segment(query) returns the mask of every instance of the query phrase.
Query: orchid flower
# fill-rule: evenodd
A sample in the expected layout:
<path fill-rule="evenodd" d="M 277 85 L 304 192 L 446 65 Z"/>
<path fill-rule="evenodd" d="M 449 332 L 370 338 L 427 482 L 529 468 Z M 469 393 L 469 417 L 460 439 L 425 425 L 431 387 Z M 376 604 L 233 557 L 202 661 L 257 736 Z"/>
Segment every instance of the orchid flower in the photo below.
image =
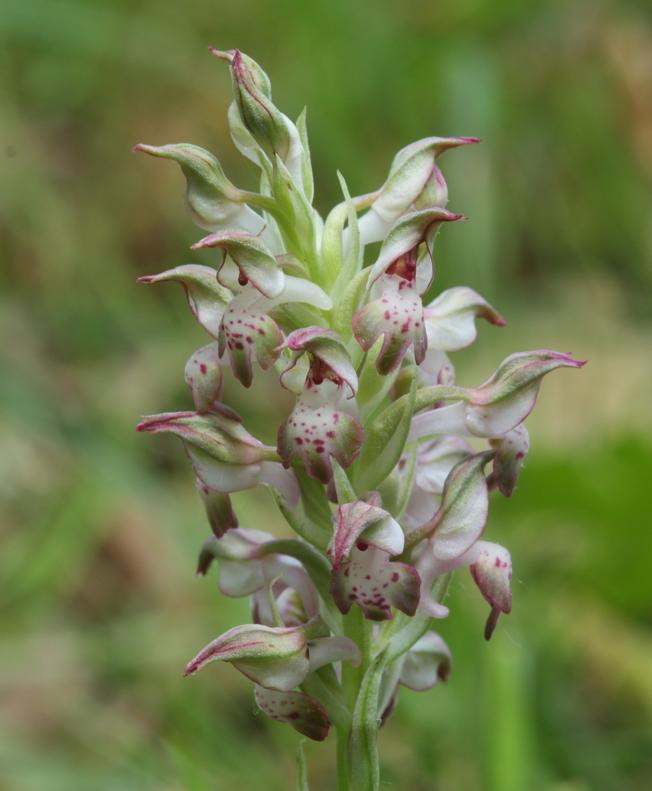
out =
<path fill-rule="evenodd" d="M 312 205 L 314 186 L 304 111 L 295 123 L 274 104 L 270 80 L 258 63 L 238 50 L 210 50 L 229 67 L 235 97 L 228 111 L 228 127 L 236 148 L 259 170 L 259 191 L 242 190 L 230 182 L 214 154 L 190 144 L 138 145 L 136 150 L 178 163 L 187 181 L 186 201 L 194 221 L 208 233 L 190 248 L 214 254 L 213 266 L 188 263 L 140 279 L 141 283 L 178 282 L 183 286 L 189 309 L 211 340 L 189 356 L 184 375 L 192 401 L 178 410 L 147 416 L 137 427 L 140 432 L 173 434 L 183 442 L 212 533 L 202 544 L 197 571 L 203 577 L 215 563 L 222 595 L 250 598 L 252 623 L 236 626 L 209 642 L 185 668 L 188 676 L 216 661 L 230 664 L 252 681 L 255 704 L 267 716 L 321 742 L 334 727 L 338 741 L 338 791 L 380 788 L 376 732 L 393 710 L 401 686 L 424 692 L 449 677 L 452 653 L 434 626 L 450 615 L 444 596 L 451 574 L 466 567 L 490 609 L 484 637 L 492 637 L 500 615 L 512 611 L 511 558 L 508 550 L 486 540 L 492 496 L 513 497 L 530 444 L 525 422 L 536 403 L 543 378 L 557 368 L 579 369 L 584 363 L 565 353 L 543 349 L 510 354 L 480 386 L 457 382 L 452 356 L 475 342 L 479 318 L 498 328 L 506 324 L 500 313 L 471 287 L 449 288 L 423 305 L 436 284 L 435 239 L 441 229 L 464 218 L 447 208 L 448 190 L 438 159 L 446 150 L 479 142 L 471 137 L 428 137 L 400 149 L 380 190 L 352 198 L 341 176 L 343 200 L 323 219 Z M 239 386 L 255 389 L 262 413 L 276 394 L 294 400 L 267 436 L 276 438 L 270 445 L 253 435 L 222 397 Z M 229 495 L 267 485 L 294 538 L 282 537 L 240 523 Z M 382 242 L 374 261 L 365 251 L 366 244 Z M 461 673 L 471 667 L 462 657 Z"/>

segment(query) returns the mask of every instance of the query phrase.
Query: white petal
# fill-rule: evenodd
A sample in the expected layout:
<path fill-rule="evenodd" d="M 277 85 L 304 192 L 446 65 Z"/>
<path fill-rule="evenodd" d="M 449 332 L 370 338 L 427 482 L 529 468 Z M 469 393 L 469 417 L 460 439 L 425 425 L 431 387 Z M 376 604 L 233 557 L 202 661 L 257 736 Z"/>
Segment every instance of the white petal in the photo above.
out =
<path fill-rule="evenodd" d="M 261 463 L 260 483 L 265 483 L 278 490 L 290 506 L 294 507 L 298 504 L 300 497 L 300 489 L 294 471 L 284 468 L 280 462 L 266 462 Z"/>
<path fill-rule="evenodd" d="M 261 471 L 261 464 L 238 465 L 222 463 L 199 450 L 187 447 L 187 451 L 193 465 L 196 475 L 210 488 L 220 492 L 226 493 L 244 490 L 254 487 L 259 483 Z"/>
<path fill-rule="evenodd" d="M 309 304 L 324 310 L 330 310 L 332 307 L 332 301 L 328 295 L 317 285 L 308 280 L 288 275 L 285 275 L 285 287 L 279 296 L 268 302 L 268 308 L 283 304 L 296 302 Z"/>
<path fill-rule="evenodd" d="M 344 636 L 334 636 L 336 637 L 319 638 L 309 642 L 309 649 L 310 671 L 311 672 L 327 664 L 339 661 L 348 661 L 355 666 L 358 666 L 361 660 L 361 655 L 358 646 L 350 639 Z"/>
<path fill-rule="evenodd" d="M 461 401 L 452 404 L 423 412 L 415 416 L 412 420 L 408 441 L 419 440 L 431 436 L 444 434 L 449 435 L 471 435 L 466 425 L 466 404 Z"/>

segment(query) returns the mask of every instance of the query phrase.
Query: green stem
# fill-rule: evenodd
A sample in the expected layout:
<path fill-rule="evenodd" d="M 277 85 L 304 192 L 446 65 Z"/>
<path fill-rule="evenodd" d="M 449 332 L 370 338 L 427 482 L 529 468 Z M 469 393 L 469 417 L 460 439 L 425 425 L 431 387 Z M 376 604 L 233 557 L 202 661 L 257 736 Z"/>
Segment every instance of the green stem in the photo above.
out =
<path fill-rule="evenodd" d="M 341 728 L 337 730 L 337 791 L 350 791 L 349 775 L 348 768 L 348 746 L 350 734 L 350 727 L 348 728 Z"/>
<path fill-rule="evenodd" d="M 353 714 L 350 742 L 350 759 L 349 764 L 352 783 L 352 791 L 378 791 L 380 779 L 378 747 L 377 742 L 380 720 L 378 708 L 381 678 L 384 665 L 384 656 L 378 656 L 368 664 L 364 674 Z"/>
<path fill-rule="evenodd" d="M 352 791 L 377 791 L 378 757 L 376 744 L 378 727 L 377 704 L 382 660 L 374 656 L 373 635 L 373 623 L 365 619 L 360 608 L 354 607 L 343 619 L 345 634 L 357 644 L 361 653 L 361 662 L 357 668 L 345 662 L 342 669 L 342 688 L 345 700 L 353 713 L 352 725 L 346 732 L 338 731 L 338 778 L 346 776 L 346 782 L 340 779 L 340 788 Z"/>

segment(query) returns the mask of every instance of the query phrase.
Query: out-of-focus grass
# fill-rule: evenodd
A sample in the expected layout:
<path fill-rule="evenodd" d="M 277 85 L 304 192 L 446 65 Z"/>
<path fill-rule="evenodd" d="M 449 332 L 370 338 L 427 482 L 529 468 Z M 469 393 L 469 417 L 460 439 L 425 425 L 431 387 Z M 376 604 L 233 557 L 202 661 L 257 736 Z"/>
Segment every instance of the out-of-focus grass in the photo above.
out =
<path fill-rule="evenodd" d="M 458 360 L 461 381 L 476 384 L 517 347 L 556 346 L 591 359 L 580 374 L 551 377 L 530 422 L 533 451 L 512 502 L 495 499 L 488 536 L 510 546 L 515 564 L 515 607 L 488 646 L 480 640 L 485 608 L 466 573 L 457 574 L 451 597 L 452 617 L 441 627 L 456 656 L 449 685 L 421 695 L 406 691 L 381 737 L 387 788 L 423 790 L 646 789 L 652 786 L 651 579 L 648 481 L 652 467 L 650 342 L 652 123 L 652 26 L 644 2 L 492 3 L 481 0 L 388 4 L 356 2 L 201 3 L 8 0 L 0 13 L 0 174 L 0 437 L 0 619 L 0 787 L 3 791 L 277 789 L 292 787 L 296 734 L 254 715 L 249 683 L 227 666 L 184 681 L 179 674 L 186 660 L 213 635 L 247 618 L 246 605 L 217 596 L 214 581 L 193 578 L 194 558 L 207 529 L 182 454 L 173 442 L 145 440 L 132 432 L 138 414 L 189 405 L 180 373 L 187 355 L 203 341 L 175 287 L 138 291 L 134 277 L 182 262 L 197 232 L 180 210 L 181 179 L 172 167 L 129 154 L 134 142 L 192 141 L 214 149 L 235 181 L 252 187 L 252 172 L 234 153 L 224 123 L 230 85 L 223 67 L 203 54 L 205 45 L 240 46 L 262 62 L 274 80 L 276 101 L 296 115 L 307 102 L 320 209 L 337 199 L 336 167 L 344 172 L 354 193 L 379 185 L 395 148 L 429 134 L 479 134 L 485 144 L 445 157 L 453 207 L 471 217 L 466 225 L 446 230 L 437 245 L 440 286 L 467 283 L 490 297 L 511 321 L 503 332 L 483 327 L 478 346 Z M 267 414 L 251 394 L 231 389 L 250 427 L 264 436 L 285 401 L 270 388 Z M 242 524 L 282 530 L 265 495 L 237 497 Z M 331 746 L 306 746 L 314 790 L 333 787 Z"/>

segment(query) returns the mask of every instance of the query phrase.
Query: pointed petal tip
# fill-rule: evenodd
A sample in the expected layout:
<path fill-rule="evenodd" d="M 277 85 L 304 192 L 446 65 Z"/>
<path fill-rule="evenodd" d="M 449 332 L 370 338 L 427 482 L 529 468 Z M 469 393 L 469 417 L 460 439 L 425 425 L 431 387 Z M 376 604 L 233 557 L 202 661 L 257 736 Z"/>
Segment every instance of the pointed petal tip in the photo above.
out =
<path fill-rule="evenodd" d="M 140 433 L 145 432 L 151 432 L 155 430 L 152 426 L 153 421 L 143 420 L 136 425 L 135 430 Z"/>
<path fill-rule="evenodd" d="M 477 144 L 481 142 L 481 140 L 479 137 L 471 136 L 460 136 L 458 139 L 464 144 Z"/>
<path fill-rule="evenodd" d="M 495 607 L 491 609 L 491 610 L 487 619 L 484 630 L 484 639 L 488 642 L 491 638 L 494 632 L 498 622 L 498 619 L 501 613 L 501 610 Z"/>
<path fill-rule="evenodd" d="M 552 356 L 557 359 L 558 359 L 570 367 L 580 368 L 584 367 L 589 360 L 583 360 L 575 359 L 570 352 L 566 353 L 560 352 L 552 352 Z"/>
<path fill-rule="evenodd" d="M 238 50 L 231 50 L 223 51 L 216 48 L 212 46 L 208 46 L 208 50 L 210 54 L 216 57 L 229 63 L 231 63 L 234 58 L 234 54 Z"/>
<path fill-rule="evenodd" d="M 165 150 L 165 146 L 155 146 L 147 144 L 142 143 L 138 143 L 132 147 L 132 152 L 136 153 L 141 152 L 146 153 L 153 156 L 160 157 L 166 157 Z"/>
<path fill-rule="evenodd" d="M 148 284 L 153 282 L 156 276 L 154 275 L 144 275 L 144 276 L 137 277 L 136 282 L 140 284 Z"/>
<path fill-rule="evenodd" d="M 177 418 L 186 418 L 196 413 L 186 412 L 179 412 L 175 413 L 164 413 L 157 415 L 144 417 L 136 426 L 136 432 L 154 432 L 167 430 L 167 427 L 174 424 Z"/>

